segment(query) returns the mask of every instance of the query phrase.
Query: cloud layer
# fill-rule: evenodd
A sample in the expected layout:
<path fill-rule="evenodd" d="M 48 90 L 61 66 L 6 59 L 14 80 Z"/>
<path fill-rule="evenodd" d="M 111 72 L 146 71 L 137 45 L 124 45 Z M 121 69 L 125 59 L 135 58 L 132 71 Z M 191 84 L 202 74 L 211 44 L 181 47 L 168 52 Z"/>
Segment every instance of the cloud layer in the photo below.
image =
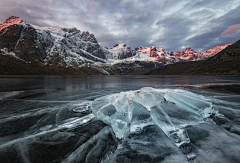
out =
<path fill-rule="evenodd" d="M 226 30 L 221 33 L 221 35 L 227 35 L 235 33 L 239 30 L 240 30 L 240 24 L 236 24 L 236 25 L 229 26 Z"/>
<path fill-rule="evenodd" d="M 125 43 L 133 48 L 141 46 L 161 46 L 170 51 L 180 51 L 187 47 L 191 47 L 196 51 L 203 51 L 218 45 L 233 43 L 240 39 L 239 25 L 240 5 L 239 0 L 213 0 L 209 1 L 205 0 L 153 0 L 149 1 L 141 0 L 57 0 L 40 0 L 36 1 L 30 0 L 11 0 L 5 1 L 1 0 L 0 13 L 0 22 L 4 22 L 10 15 L 18 16 L 25 21 L 40 26 L 69 27 L 76 27 L 82 31 L 87 30 L 95 34 L 99 43 L 103 46 L 111 47 L 116 43 Z"/>

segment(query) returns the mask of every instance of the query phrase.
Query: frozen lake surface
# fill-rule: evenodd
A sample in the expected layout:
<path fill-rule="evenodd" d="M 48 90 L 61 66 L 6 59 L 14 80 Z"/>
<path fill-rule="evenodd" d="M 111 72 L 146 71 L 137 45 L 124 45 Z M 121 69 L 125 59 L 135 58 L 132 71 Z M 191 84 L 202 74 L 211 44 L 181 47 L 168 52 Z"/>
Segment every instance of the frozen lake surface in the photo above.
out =
<path fill-rule="evenodd" d="M 127 162 L 131 163 L 138 162 L 200 162 L 221 163 L 232 162 L 240 162 L 240 94 L 236 94 L 240 81 L 240 76 L 0 76 L 0 162 L 46 163 L 69 162 L 100 162 L 104 163 Z M 236 87 L 235 91 L 231 92 L 222 91 L 210 92 L 209 86 L 221 87 Z"/>

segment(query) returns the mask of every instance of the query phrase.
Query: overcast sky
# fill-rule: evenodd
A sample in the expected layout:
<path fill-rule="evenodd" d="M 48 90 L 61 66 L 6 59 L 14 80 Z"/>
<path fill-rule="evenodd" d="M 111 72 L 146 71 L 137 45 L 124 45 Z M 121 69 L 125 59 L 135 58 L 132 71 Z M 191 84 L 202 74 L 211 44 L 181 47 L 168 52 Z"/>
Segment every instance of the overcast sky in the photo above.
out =
<path fill-rule="evenodd" d="M 4 22 L 10 16 L 18 16 L 25 21 L 29 23 L 41 26 L 68 27 L 76 27 L 82 31 L 88 31 L 94 34 L 101 45 L 111 47 L 117 43 L 125 43 L 133 48 L 141 46 L 158 46 L 163 47 L 168 51 L 178 51 L 183 50 L 187 47 L 191 47 L 196 51 L 203 51 L 216 46 L 234 42 L 240 39 L 240 0 L 148 0 L 0 0 L 0 22 Z"/>

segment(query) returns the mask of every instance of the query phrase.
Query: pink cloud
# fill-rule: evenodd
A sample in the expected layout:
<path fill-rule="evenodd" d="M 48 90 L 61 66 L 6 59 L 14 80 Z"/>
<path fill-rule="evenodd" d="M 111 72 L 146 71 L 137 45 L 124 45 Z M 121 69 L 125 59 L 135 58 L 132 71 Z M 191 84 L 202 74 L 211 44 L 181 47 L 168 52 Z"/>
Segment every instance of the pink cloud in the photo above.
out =
<path fill-rule="evenodd" d="M 226 30 L 221 33 L 221 35 L 226 35 L 234 33 L 238 30 L 240 29 L 240 24 L 236 24 L 236 25 L 229 26 Z"/>

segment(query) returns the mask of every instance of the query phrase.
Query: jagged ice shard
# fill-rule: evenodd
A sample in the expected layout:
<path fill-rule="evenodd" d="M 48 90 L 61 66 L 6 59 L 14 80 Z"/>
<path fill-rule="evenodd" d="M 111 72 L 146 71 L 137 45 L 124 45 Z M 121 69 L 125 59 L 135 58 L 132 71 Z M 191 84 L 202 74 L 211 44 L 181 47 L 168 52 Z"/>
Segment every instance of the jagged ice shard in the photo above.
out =
<path fill-rule="evenodd" d="M 156 125 L 166 133 L 174 142 L 177 146 L 181 146 L 182 143 L 187 143 L 190 141 L 185 130 L 183 128 L 189 125 L 196 125 L 204 122 L 204 120 L 212 114 L 218 112 L 212 107 L 212 103 L 207 101 L 204 97 L 185 90 L 177 89 L 157 89 L 146 87 L 139 90 L 133 91 L 123 92 L 102 97 L 95 99 L 90 107 L 97 118 L 112 126 L 114 132 L 117 138 L 122 139 L 126 138 L 130 133 L 139 132 L 145 127 L 151 125 Z"/>

